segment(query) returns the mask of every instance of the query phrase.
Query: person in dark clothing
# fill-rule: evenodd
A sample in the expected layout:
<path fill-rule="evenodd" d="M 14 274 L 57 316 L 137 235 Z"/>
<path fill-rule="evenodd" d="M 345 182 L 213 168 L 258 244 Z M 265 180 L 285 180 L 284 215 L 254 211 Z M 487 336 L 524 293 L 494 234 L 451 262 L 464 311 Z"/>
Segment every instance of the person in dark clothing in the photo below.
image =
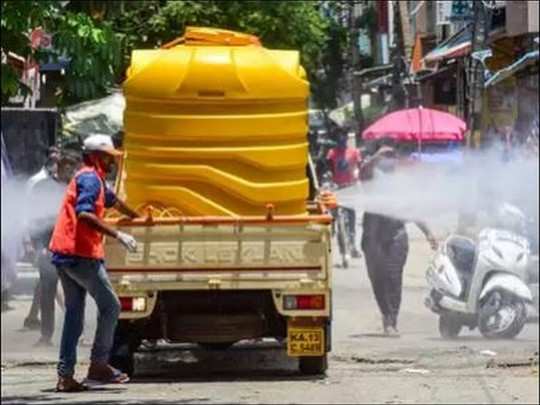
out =
<path fill-rule="evenodd" d="M 34 213 L 30 230 L 30 240 L 37 257 L 36 261 L 39 272 L 38 297 L 38 304 L 41 315 L 40 329 L 42 334 L 36 345 L 41 346 L 50 346 L 55 324 L 55 298 L 57 294 L 58 277 L 56 269 L 51 262 L 51 254 L 47 248 L 55 224 L 56 218 L 66 186 L 77 166 L 78 162 L 76 158 L 71 156 L 62 156 L 57 163 L 57 172 L 52 176 L 45 177 L 39 180 L 33 185 L 29 195 L 33 202 L 38 202 L 34 206 Z"/>
<path fill-rule="evenodd" d="M 32 203 L 34 200 L 33 190 L 39 184 L 44 182 L 46 184 L 56 178 L 58 173 L 58 163 L 60 156 L 60 152 L 59 148 L 55 146 L 48 147 L 47 159 L 41 170 L 29 178 L 26 185 L 26 189 L 27 199 L 30 205 L 27 216 L 33 216 L 37 208 Z M 39 319 L 41 292 L 41 276 L 35 285 L 32 303 L 28 315 L 25 317 L 23 327 L 33 330 L 38 330 L 41 326 L 41 322 Z M 28 234 L 25 239 L 25 244 L 27 251 L 33 259 L 34 265 L 39 268 L 40 264 L 40 251 L 36 250 L 36 243 L 40 238 L 30 233 L 36 233 L 36 228 L 35 224 L 27 224 L 28 230 Z"/>
<path fill-rule="evenodd" d="M 356 185 L 359 179 L 358 176 L 361 157 L 359 150 L 348 145 L 348 134 L 344 129 L 338 128 L 334 130 L 336 141 L 336 147 L 329 150 L 326 158 L 334 182 L 338 188 L 345 188 Z M 351 255 L 356 258 L 360 257 L 360 253 L 357 248 L 356 241 L 356 212 L 354 208 L 340 204 L 342 211 L 348 217 L 346 230 L 351 246 Z"/>
<path fill-rule="evenodd" d="M 404 220 L 374 213 L 365 212 L 363 222 L 363 232 L 361 245 L 364 252 L 368 274 L 373 289 L 377 304 L 383 317 L 383 329 L 385 334 L 391 336 L 400 336 L 397 328 L 402 292 L 402 282 L 403 270 L 407 259 L 409 247 L 407 234 Z M 371 180 L 374 176 L 375 171 L 379 169 L 384 172 L 390 172 L 394 170 L 395 161 L 395 151 L 392 147 L 384 145 L 370 158 L 366 159 L 362 166 L 364 180 Z M 437 243 L 433 235 L 423 222 L 414 221 L 425 235 L 433 249 L 437 249 Z"/>

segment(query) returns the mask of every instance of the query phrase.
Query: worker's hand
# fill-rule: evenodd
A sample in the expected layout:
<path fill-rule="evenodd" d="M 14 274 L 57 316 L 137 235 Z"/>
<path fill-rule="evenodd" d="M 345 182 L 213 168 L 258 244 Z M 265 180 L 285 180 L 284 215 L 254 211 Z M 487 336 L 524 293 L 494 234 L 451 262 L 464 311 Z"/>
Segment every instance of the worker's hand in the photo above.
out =
<path fill-rule="evenodd" d="M 130 252 L 135 252 L 137 249 L 137 243 L 135 239 L 130 235 L 126 233 L 118 231 L 116 239 Z"/>
<path fill-rule="evenodd" d="M 127 224 L 131 222 L 132 218 L 126 215 L 122 215 L 118 220 L 117 224 L 119 225 L 123 225 Z"/>

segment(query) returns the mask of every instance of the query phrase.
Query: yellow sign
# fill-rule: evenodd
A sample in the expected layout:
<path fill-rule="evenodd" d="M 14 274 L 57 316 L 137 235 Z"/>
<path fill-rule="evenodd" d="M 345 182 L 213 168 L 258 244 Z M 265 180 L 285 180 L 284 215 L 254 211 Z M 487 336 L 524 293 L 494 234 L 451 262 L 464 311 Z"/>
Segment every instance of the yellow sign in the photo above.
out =
<path fill-rule="evenodd" d="M 299 328 L 293 327 L 289 327 L 288 332 L 288 356 L 323 356 L 325 352 L 324 331 L 323 327 L 303 327 Z"/>
<path fill-rule="evenodd" d="M 517 87 L 515 77 L 511 77 L 496 85 L 485 90 L 484 94 L 483 113 L 482 138 L 491 134 L 495 132 L 500 134 L 504 133 L 506 127 L 513 127 L 518 115 L 516 91 Z M 481 142 L 485 141 L 482 139 Z"/>

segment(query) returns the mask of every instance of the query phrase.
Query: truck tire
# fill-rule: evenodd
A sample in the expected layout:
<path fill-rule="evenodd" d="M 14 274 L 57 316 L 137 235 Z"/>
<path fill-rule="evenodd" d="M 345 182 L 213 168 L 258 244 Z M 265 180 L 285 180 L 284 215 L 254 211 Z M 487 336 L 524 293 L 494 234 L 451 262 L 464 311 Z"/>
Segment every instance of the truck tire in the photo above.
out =
<path fill-rule="evenodd" d="M 135 370 L 134 363 L 134 353 L 130 353 L 127 355 L 118 356 L 116 355 L 111 355 L 110 362 L 111 366 L 127 374 L 131 378 L 134 374 Z"/>
<path fill-rule="evenodd" d="M 114 367 L 125 373 L 129 376 L 132 377 L 135 371 L 134 362 L 134 355 L 139 346 L 141 341 L 129 324 L 123 322 L 119 322 L 116 329 L 109 362 Z"/>
<path fill-rule="evenodd" d="M 323 356 L 313 357 L 299 357 L 299 368 L 301 373 L 305 375 L 318 375 L 325 374 L 328 367 L 327 352 Z"/>

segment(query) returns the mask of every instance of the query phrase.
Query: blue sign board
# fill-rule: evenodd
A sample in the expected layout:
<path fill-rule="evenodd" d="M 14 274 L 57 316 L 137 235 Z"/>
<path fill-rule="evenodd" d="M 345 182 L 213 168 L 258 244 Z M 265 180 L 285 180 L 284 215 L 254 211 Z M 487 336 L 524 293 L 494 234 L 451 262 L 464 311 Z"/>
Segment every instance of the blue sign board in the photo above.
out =
<path fill-rule="evenodd" d="M 450 21 L 468 21 L 474 19 L 473 4 L 473 0 L 453 0 L 452 3 L 451 13 L 450 17 Z"/>

